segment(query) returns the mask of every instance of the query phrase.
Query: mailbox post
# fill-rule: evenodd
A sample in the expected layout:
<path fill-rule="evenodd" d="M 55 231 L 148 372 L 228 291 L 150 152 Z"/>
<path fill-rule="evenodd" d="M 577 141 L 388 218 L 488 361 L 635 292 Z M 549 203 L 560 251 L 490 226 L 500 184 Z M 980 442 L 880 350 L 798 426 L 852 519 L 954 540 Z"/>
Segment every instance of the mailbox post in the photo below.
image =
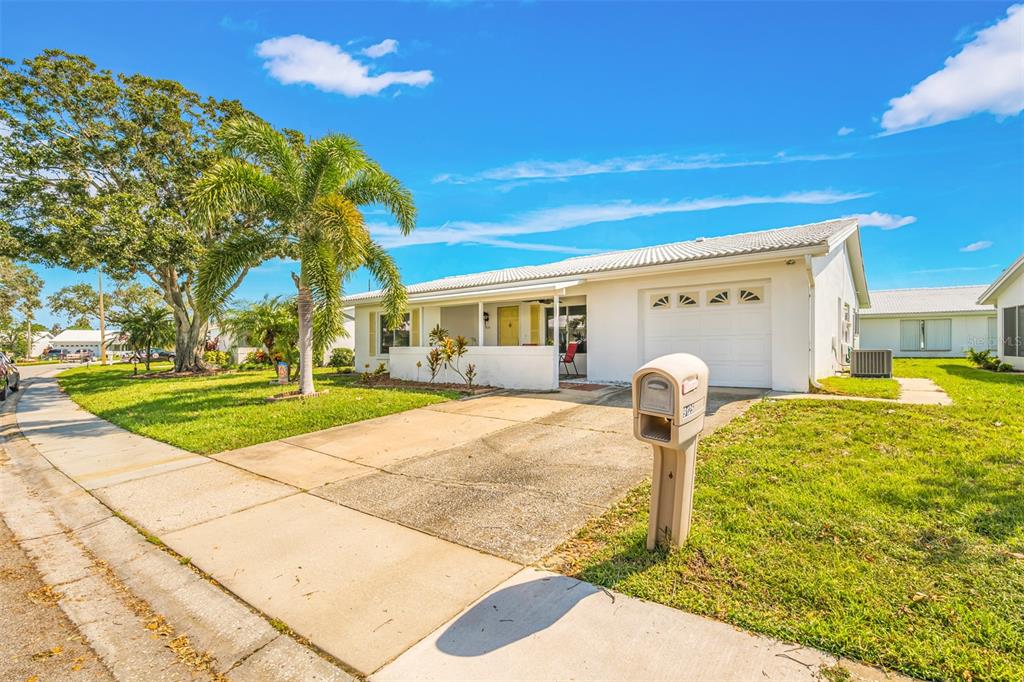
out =
<path fill-rule="evenodd" d="M 708 367 L 701 359 L 689 354 L 679 353 L 662 356 L 644 365 L 634 373 L 632 383 L 634 434 L 637 439 L 652 444 L 654 464 L 647 549 L 652 551 L 657 545 L 677 547 L 684 543 L 688 535 L 692 510 L 697 440 L 704 424 L 708 386 Z"/>

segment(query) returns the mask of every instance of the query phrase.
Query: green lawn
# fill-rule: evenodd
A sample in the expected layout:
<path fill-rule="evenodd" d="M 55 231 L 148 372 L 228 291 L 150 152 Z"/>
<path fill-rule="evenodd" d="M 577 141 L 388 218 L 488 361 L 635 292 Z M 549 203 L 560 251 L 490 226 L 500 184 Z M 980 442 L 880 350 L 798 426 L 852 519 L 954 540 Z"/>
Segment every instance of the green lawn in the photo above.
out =
<path fill-rule="evenodd" d="M 317 390 L 328 389 L 329 394 L 311 399 L 268 403 L 264 398 L 281 392 L 281 387 L 268 383 L 274 375 L 271 371 L 250 371 L 186 378 L 131 379 L 131 365 L 103 366 L 73 368 L 61 374 L 58 379 L 68 395 L 85 409 L 126 429 L 198 453 L 214 453 L 371 418 L 445 401 L 458 395 L 453 392 L 357 387 L 355 375 L 338 375 L 330 368 L 316 370 Z M 169 364 L 153 364 L 153 371 L 169 368 Z"/>
<path fill-rule="evenodd" d="M 877 398 L 895 399 L 899 397 L 900 390 L 899 385 L 894 379 L 876 378 L 861 378 L 833 376 L 824 378 L 819 381 L 827 393 L 842 395 L 859 396 Z"/>
<path fill-rule="evenodd" d="M 638 487 L 617 507 L 589 525 L 551 557 L 553 563 L 573 575 L 628 594 L 721 619 L 741 627 L 924 678 L 1024 680 L 1024 376 L 981 372 L 958 360 L 896 360 L 896 375 L 933 378 L 956 402 L 951 408 L 852 401 L 764 401 L 700 444 L 692 535 L 684 549 L 670 553 L 645 551 L 649 486 Z"/>

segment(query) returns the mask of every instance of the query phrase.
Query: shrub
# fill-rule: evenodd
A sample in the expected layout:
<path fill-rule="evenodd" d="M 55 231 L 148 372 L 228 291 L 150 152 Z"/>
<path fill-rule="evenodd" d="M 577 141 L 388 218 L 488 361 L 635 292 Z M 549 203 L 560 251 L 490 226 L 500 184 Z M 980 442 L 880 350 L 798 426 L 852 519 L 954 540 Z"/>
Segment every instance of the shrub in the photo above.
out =
<path fill-rule="evenodd" d="M 329 361 L 329 365 L 334 368 L 339 374 L 345 367 L 352 367 L 354 364 L 354 354 L 351 348 L 336 348 L 332 350 Z"/>
<path fill-rule="evenodd" d="M 384 362 L 380 362 L 375 370 L 363 372 L 359 378 L 360 383 L 367 386 L 374 386 L 389 376 L 387 367 Z"/>
<path fill-rule="evenodd" d="M 230 366 L 232 361 L 229 353 L 216 350 L 207 350 L 204 354 L 204 360 L 207 364 L 220 367 L 226 367 Z"/>
<path fill-rule="evenodd" d="M 971 363 L 980 368 L 996 372 L 1003 372 L 1010 371 L 1014 368 L 1009 364 L 992 355 L 990 350 L 977 351 L 971 347 L 966 353 L 967 358 Z"/>

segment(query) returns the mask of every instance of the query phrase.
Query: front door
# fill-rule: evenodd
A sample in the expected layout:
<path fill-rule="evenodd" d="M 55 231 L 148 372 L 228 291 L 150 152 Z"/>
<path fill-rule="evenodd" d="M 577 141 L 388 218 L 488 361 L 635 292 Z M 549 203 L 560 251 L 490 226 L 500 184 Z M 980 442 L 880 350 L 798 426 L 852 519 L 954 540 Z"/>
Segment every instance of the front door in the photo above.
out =
<path fill-rule="evenodd" d="M 499 327 L 498 340 L 498 346 L 519 346 L 519 306 L 498 307 L 498 325 Z"/>

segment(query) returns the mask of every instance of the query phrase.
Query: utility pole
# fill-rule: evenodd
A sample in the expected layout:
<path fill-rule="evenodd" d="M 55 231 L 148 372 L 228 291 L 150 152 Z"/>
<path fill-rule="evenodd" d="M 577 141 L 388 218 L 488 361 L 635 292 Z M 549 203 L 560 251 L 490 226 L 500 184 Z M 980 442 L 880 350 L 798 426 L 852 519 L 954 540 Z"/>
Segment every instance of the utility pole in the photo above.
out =
<path fill-rule="evenodd" d="M 32 353 L 33 338 L 32 329 L 32 320 L 31 316 L 27 316 L 26 321 L 27 345 L 27 349 L 25 355 L 26 359 L 31 359 Z"/>
<path fill-rule="evenodd" d="M 99 268 L 98 271 L 99 316 L 100 336 L 100 359 L 101 365 L 107 365 L 106 350 L 105 325 L 103 284 L 102 272 Z"/>

